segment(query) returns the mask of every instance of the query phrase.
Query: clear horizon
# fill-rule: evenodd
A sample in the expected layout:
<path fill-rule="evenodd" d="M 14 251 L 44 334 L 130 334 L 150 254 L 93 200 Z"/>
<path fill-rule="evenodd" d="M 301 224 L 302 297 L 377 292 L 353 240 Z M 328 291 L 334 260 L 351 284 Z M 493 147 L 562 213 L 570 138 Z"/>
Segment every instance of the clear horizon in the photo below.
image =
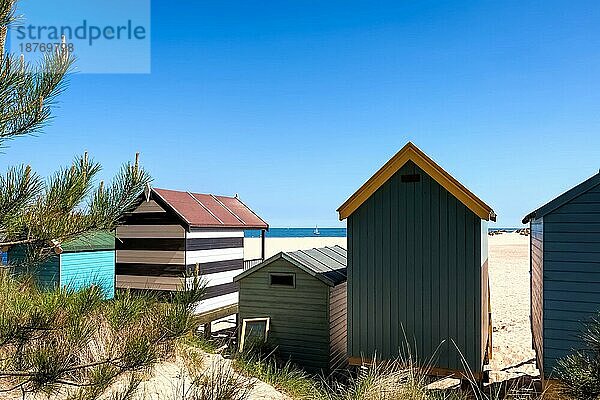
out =
<path fill-rule="evenodd" d="M 101 179 L 108 179 L 139 151 L 142 165 L 155 177 L 155 187 L 230 195 L 236 194 L 273 227 L 342 227 L 335 210 L 409 140 L 413 142 L 497 212 L 499 221 L 489 227 L 520 227 L 523 216 L 599 171 L 600 161 L 600 3 L 589 1 L 573 3 L 554 1 L 531 5 L 518 2 L 328 2 L 324 4 L 305 1 L 249 3 L 172 2 L 153 0 L 151 6 L 151 74 L 73 74 L 54 114 L 55 119 L 40 135 L 12 140 L 4 150 L 2 168 L 26 162 L 45 177 L 71 162 L 73 157 L 86 151 L 104 166 Z M 41 15 L 57 5 L 20 1 L 18 14 Z M 110 63 L 134 61 L 118 58 Z"/>

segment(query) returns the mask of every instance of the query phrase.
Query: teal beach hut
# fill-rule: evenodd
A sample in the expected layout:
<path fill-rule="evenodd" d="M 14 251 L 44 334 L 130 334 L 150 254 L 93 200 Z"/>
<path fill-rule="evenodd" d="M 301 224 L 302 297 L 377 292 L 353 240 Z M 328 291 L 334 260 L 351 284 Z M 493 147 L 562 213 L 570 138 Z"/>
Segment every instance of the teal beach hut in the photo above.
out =
<path fill-rule="evenodd" d="M 29 270 L 19 265 L 21 260 L 25 257 L 27 249 L 25 246 L 13 246 L 8 251 L 8 264 L 15 266 L 17 274 L 29 273 L 35 276 L 41 286 L 46 288 L 67 287 L 76 290 L 91 285 L 101 286 L 106 297 L 110 298 L 114 297 L 115 287 L 115 238 L 111 233 L 97 232 L 67 242 L 58 247 L 55 254 L 41 265 Z"/>
<path fill-rule="evenodd" d="M 531 309 L 531 326 L 537 365 L 542 377 L 550 378 L 558 360 L 574 351 L 585 347 L 581 337 L 585 322 L 600 312 L 600 172 L 529 214 L 523 219 L 523 223 L 529 223 L 531 228 L 530 243 Z"/>

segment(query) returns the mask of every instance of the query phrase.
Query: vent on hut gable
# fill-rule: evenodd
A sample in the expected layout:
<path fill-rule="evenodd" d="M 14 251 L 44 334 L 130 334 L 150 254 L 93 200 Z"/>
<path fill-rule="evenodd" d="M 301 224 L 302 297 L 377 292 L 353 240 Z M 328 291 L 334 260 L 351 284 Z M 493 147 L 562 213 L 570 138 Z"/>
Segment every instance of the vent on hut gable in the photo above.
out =
<path fill-rule="evenodd" d="M 409 183 L 420 182 L 421 180 L 421 175 L 419 174 L 403 174 L 405 175 L 401 175 L 401 182 L 404 183 Z"/>

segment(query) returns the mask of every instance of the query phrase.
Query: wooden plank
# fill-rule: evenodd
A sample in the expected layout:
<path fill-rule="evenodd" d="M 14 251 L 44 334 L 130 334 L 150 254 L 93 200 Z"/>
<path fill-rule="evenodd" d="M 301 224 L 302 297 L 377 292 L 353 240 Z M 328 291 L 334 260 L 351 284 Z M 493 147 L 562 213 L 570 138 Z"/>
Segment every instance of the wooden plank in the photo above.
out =
<path fill-rule="evenodd" d="M 574 249 L 568 252 L 562 251 L 554 251 L 552 244 L 546 244 L 546 248 L 544 254 L 544 260 L 551 262 L 577 262 L 600 263 L 600 252 L 585 252 L 580 249 L 578 250 Z"/>
<path fill-rule="evenodd" d="M 572 292 L 561 290 L 550 290 L 546 288 L 544 291 L 544 301 L 548 300 L 563 301 L 571 301 L 576 298 L 578 302 L 592 303 L 597 304 L 598 302 L 598 293 L 594 291 L 595 292 L 578 292 L 575 297 L 574 292 Z"/>
<path fill-rule="evenodd" d="M 578 222 L 545 224 L 545 232 L 550 233 L 591 233 L 600 234 L 600 223 L 580 221 Z"/>
<path fill-rule="evenodd" d="M 193 316 L 194 325 L 199 326 L 228 316 L 233 315 L 238 313 L 238 303 L 223 307 L 204 313 L 197 315 Z"/>
<path fill-rule="evenodd" d="M 600 236 L 597 242 L 581 242 L 574 243 L 570 242 L 554 241 L 546 240 L 546 244 L 551 251 L 556 252 L 567 252 L 565 253 L 577 252 L 596 253 L 597 260 L 600 260 L 600 241 Z"/>
<path fill-rule="evenodd" d="M 153 200 L 149 200 L 151 201 L 145 201 L 140 204 L 133 212 L 134 213 L 158 212 L 166 212 L 164 209 Z"/>
<path fill-rule="evenodd" d="M 467 326 L 466 316 L 467 308 L 465 295 L 468 295 L 465 283 L 468 277 L 477 272 L 467 260 L 466 250 L 467 244 L 465 239 L 466 221 L 466 213 L 464 209 L 464 205 L 457 201 L 457 221 L 456 225 L 457 257 L 456 283 L 457 291 L 457 298 L 456 296 L 457 306 L 456 313 L 457 331 L 455 339 L 456 344 L 468 363 L 472 363 L 472 350 L 468 348 L 466 341 L 468 335 L 467 330 L 473 330 L 476 328 Z M 467 274 L 467 266 L 471 267 L 468 275 Z M 474 298 L 473 296 L 469 296 L 471 302 Z M 456 357 L 460 359 L 459 353 Z M 458 369 L 458 365 L 454 367 Z"/>
<path fill-rule="evenodd" d="M 544 241 L 547 243 L 559 242 L 560 243 L 600 243 L 600 239 L 599 235 L 579 232 L 547 232 L 544 237 Z"/>
<path fill-rule="evenodd" d="M 373 265 L 380 266 L 372 269 L 374 278 L 374 286 L 382 290 L 384 278 L 383 272 L 385 267 L 382 262 L 382 242 L 383 220 L 384 222 L 383 211 L 388 207 L 373 207 L 375 217 L 375 221 L 381 221 L 379 225 L 374 223 L 371 225 L 372 231 L 372 243 Z M 373 351 L 385 352 L 387 346 L 384 343 L 384 333 L 386 336 L 390 333 L 385 331 L 384 324 L 384 319 L 381 312 L 383 307 L 383 299 L 386 294 L 382 292 L 377 296 L 371 296 L 372 302 L 372 323 L 370 320 L 370 325 L 373 331 L 374 342 L 372 346 Z M 385 200 L 383 194 L 384 189 L 382 186 L 374 195 L 375 204 L 385 204 Z"/>
<path fill-rule="evenodd" d="M 391 354 L 392 350 L 392 341 L 387 339 L 392 337 L 391 333 L 391 301 L 392 295 L 390 282 L 391 272 L 391 245 L 390 241 L 391 229 L 391 211 L 392 207 L 381 207 L 382 229 L 378 230 L 381 233 L 378 235 L 381 251 L 381 256 L 379 261 L 382 263 L 382 275 L 380 279 L 382 284 L 382 292 L 380 297 L 381 305 L 381 311 L 382 327 L 379 340 L 382 345 L 383 354 Z M 391 201 L 391 185 L 386 185 L 381 188 L 382 202 L 389 205 Z"/>
<path fill-rule="evenodd" d="M 185 230 L 180 224 L 168 225 L 149 225 L 124 225 L 117 227 L 116 234 L 117 238 L 185 238 Z"/>
<path fill-rule="evenodd" d="M 415 371 L 415 375 L 421 373 L 425 375 L 447 378 L 455 378 L 460 379 L 480 381 L 484 375 L 480 372 L 466 373 L 460 370 L 455 370 L 446 368 L 432 367 L 424 367 L 419 372 Z M 373 365 L 373 359 L 369 359 L 360 357 L 348 357 L 348 364 L 352 366 L 368 366 Z M 377 365 L 385 365 L 385 361 L 378 360 Z"/>
<path fill-rule="evenodd" d="M 552 270 L 550 271 L 545 271 L 544 276 L 545 281 L 571 282 L 590 283 L 600 283 L 600 271 L 573 272 L 574 271 L 556 271 Z M 559 286 L 561 283 L 556 283 L 552 286 Z M 600 293 L 600 287 L 596 290 Z"/>
<path fill-rule="evenodd" d="M 448 326 L 449 348 L 449 357 L 448 368 L 454 368 L 459 364 L 460 360 L 452 342 L 457 336 L 457 325 L 458 321 L 457 314 L 457 304 L 458 300 L 457 285 L 457 238 L 456 234 L 457 220 L 457 210 L 458 202 L 450 196 L 448 200 L 449 208 L 448 222 L 449 226 L 449 253 L 448 257 L 449 261 L 449 282 L 448 305 Z"/>
<path fill-rule="evenodd" d="M 423 355 L 427 357 L 431 349 L 438 345 L 434 343 L 435 334 L 434 330 L 437 323 L 432 317 L 433 300 L 432 291 L 432 272 L 433 268 L 431 252 L 435 246 L 431 246 L 432 240 L 432 228 L 431 217 L 432 213 L 431 190 L 431 178 L 423 173 L 420 193 L 422 212 L 421 211 L 422 219 L 421 223 L 422 229 L 421 241 L 422 267 L 422 292 L 421 296 L 422 304 L 422 322 L 423 342 L 422 347 Z"/>
<path fill-rule="evenodd" d="M 347 350 L 347 337 L 346 314 L 346 301 L 347 283 L 344 283 L 330 289 L 329 334 L 330 349 L 329 354 L 330 358 L 329 363 L 330 370 L 335 370 L 345 365 Z"/>
<path fill-rule="evenodd" d="M 413 303 L 409 293 L 409 288 L 413 286 L 409 278 L 407 265 L 409 261 L 408 254 L 411 250 L 408 244 L 410 235 L 409 230 L 409 213 L 413 211 L 409 207 L 409 190 L 410 186 L 401 184 L 399 177 L 394 180 L 400 200 L 397 226 L 399 241 L 399 263 L 396 265 L 399 271 L 398 280 L 398 292 L 400 295 L 397 299 L 399 313 L 398 320 L 397 336 L 392 338 L 394 345 L 398 348 L 409 340 L 410 331 L 412 328 L 409 321 L 409 305 Z M 408 169 L 405 172 L 415 172 Z M 361 354 L 352 354 L 360 357 Z"/>
<path fill-rule="evenodd" d="M 182 265 L 185 264 L 185 251 L 165 251 L 143 250 L 116 250 L 117 263 L 135 263 L 158 264 L 178 264 Z"/>
<path fill-rule="evenodd" d="M 405 326 L 408 344 L 412 346 L 416 342 L 415 331 L 415 321 L 416 317 L 415 302 L 415 221 L 415 184 L 402 184 L 401 186 L 405 188 L 407 195 L 406 214 L 405 212 L 406 222 L 406 289 L 407 293 L 406 302 L 406 315 Z M 408 162 L 407 170 L 402 173 L 415 174 L 414 164 Z M 416 349 L 412 349 L 413 355 Z"/>
<path fill-rule="evenodd" d="M 399 230 L 401 225 L 400 214 L 401 199 L 399 193 L 398 176 L 394 176 L 391 180 L 390 191 L 390 227 L 389 240 L 385 248 L 389 253 L 390 270 L 389 281 L 390 309 L 390 325 L 389 338 L 390 354 L 392 354 L 392 348 L 400 343 L 402 330 L 400 324 L 402 318 L 400 314 L 401 305 L 399 300 L 405 296 L 404 283 L 400 281 L 401 258 L 405 256 L 400 251 L 400 234 Z"/>
<path fill-rule="evenodd" d="M 574 261 L 568 262 L 563 262 L 549 261 L 545 260 L 544 265 L 544 271 L 563 272 L 581 272 L 585 273 L 591 271 L 598 271 L 600 268 L 600 262 L 578 262 Z"/>
<path fill-rule="evenodd" d="M 123 220 L 124 225 L 179 225 L 180 221 L 178 217 L 169 213 L 161 212 L 146 212 L 142 213 L 138 213 L 132 214 L 125 216 L 124 221 Z"/>
<path fill-rule="evenodd" d="M 430 254 L 431 258 L 431 313 L 430 317 L 431 333 L 431 348 L 437 348 L 443 340 L 440 332 L 441 310 L 441 304 L 440 288 L 441 284 L 440 279 L 441 271 L 440 246 L 431 246 L 431 250 Z M 427 176 L 426 179 L 429 185 L 430 211 L 431 209 L 430 222 L 430 228 L 431 232 L 430 243 L 440 243 L 440 190 L 438 185 L 433 184 L 431 178 Z"/>
<path fill-rule="evenodd" d="M 542 375 L 544 375 L 544 313 L 543 309 L 544 305 L 544 289 L 543 276 L 544 272 L 543 257 L 543 242 L 532 235 L 530 241 L 531 245 L 530 272 L 531 277 L 530 282 L 531 327 L 533 347 L 536 352 L 536 364 Z M 543 219 L 531 224 L 532 232 L 540 232 L 540 237 L 543 237 Z"/>
<path fill-rule="evenodd" d="M 424 326 L 423 303 L 424 286 L 423 275 L 424 264 L 423 263 L 424 256 L 423 251 L 423 203 L 422 192 L 423 182 L 419 183 L 407 183 L 414 188 L 414 271 L 414 286 L 415 290 L 413 303 L 414 307 L 414 327 L 413 331 L 414 337 L 414 341 L 416 345 L 415 354 L 421 354 L 421 357 L 428 357 L 429 349 L 426 350 L 424 343 L 425 340 L 429 341 L 428 334 L 425 334 Z M 413 174 L 422 175 L 415 165 Z"/>
<path fill-rule="evenodd" d="M 115 246 L 116 250 L 148 250 L 185 251 L 186 247 L 185 238 L 121 238 L 117 240 Z"/>
<path fill-rule="evenodd" d="M 448 205 L 449 194 L 445 189 L 440 189 L 440 258 L 441 262 L 440 269 L 441 269 L 440 278 L 441 285 L 440 290 L 440 297 L 441 301 L 440 308 L 440 338 L 446 341 L 440 348 L 439 353 L 439 365 L 449 365 L 450 359 L 449 314 L 447 310 L 449 303 L 449 287 L 447 283 L 449 282 L 449 268 L 450 264 L 449 259 L 449 248 L 450 244 L 448 240 L 441 240 L 448 237 L 449 233 L 449 209 Z"/>

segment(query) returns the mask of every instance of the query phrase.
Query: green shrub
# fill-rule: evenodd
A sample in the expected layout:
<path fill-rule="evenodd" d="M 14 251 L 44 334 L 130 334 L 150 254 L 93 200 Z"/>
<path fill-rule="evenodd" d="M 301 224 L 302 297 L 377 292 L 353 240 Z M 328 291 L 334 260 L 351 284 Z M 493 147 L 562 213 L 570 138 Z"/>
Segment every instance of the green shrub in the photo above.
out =
<path fill-rule="evenodd" d="M 573 398 L 585 400 L 600 398 L 600 317 L 598 316 L 593 318 L 586 324 L 581 337 L 585 344 L 585 349 L 577 351 L 558 361 L 555 371 L 561 382 L 561 391 L 565 394 Z"/>
<path fill-rule="evenodd" d="M 181 302 L 166 303 L 147 293 L 118 292 L 113 300 L 105 300 L 101 291 L 93 286 L 77 291 L 63 288 L 52 290 L 43 290 L 28 280 L 20 280 L 3 273 L 0 277 L 0 384 L 5 388 L 23 393 L 44 393 L 50 396 L 61 396 L 77 399 L 92 399 L 104 394 L 119 377 L 129 377 L 131 384 L 139 381 L 139 374 L 145 373 L 159 360 L 172 354 L 173 340 L 190 332 L 191 306 Z M 181 298 L 196 299 L 195 295 L 190 294 Z"/>

